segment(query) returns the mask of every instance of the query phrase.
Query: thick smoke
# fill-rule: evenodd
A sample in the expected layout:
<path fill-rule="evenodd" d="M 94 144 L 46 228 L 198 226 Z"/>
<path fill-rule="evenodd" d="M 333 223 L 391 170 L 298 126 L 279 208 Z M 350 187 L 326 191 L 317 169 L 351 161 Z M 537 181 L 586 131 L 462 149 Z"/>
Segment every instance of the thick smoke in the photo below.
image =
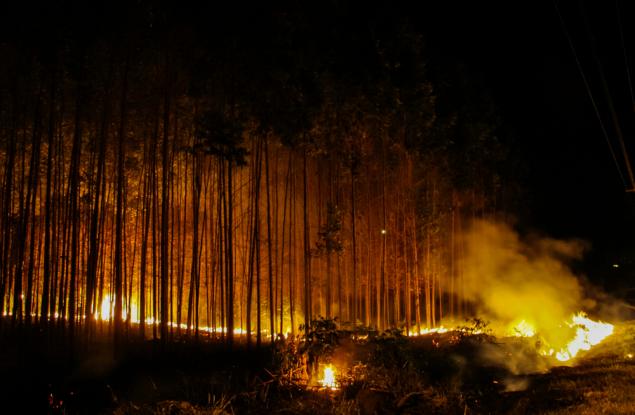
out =
<path fill-rule="evenodd" d="M 522 319 L 534 326 L 549 343 L 555 345 L 564 344 L 570 337 L 570 333 L 561 327 L 562 323 L 584 307 L 583 287 L 579 280 L 572 272 L 567 264 L 581 257 L 587 246 L 580 241 L 564 241 L 541 237 L 522 238 L 508 225 L 483 221 L 475 221 L 465 236 L 466 256 L 464 264 L 465 296 L 474 303 L 477 315 L 491 321 L 493 329 L 507 327 Z"/>

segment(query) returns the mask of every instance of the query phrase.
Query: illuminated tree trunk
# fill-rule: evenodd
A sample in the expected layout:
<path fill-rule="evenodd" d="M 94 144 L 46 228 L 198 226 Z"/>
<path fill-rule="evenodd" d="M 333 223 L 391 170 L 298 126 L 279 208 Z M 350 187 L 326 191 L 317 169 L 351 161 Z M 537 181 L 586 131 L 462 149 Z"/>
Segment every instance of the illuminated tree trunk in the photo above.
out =
<path fill-rule="evenodd" d="M 273 268 L 274 259 L 272 253 L 272 229 L 271 209 L 270 180 L 269 157 L 269 142 L 267 138 L 264 141 L 265 169 L 266 202 L 267 232 L 267 243 L 268 265 L 268 278 L 269 300 L 269 319 L 270 339 L 273 344 L 275 333 L 274 323 L 275 321 L 274 287 Z"/>
<path fill-rule="evenodd" d="M 357 288 L 358 284 L 357 277 L 357 241 L 356 218 L 356 188 L 355 184 L 356 176 L 356 168 L 354 162 L 351 162 L 350 172 L 351 180 L 351 232 L 352 266 L 352 280 L 353 288 L 352 293 L 353 299 L 352 322 L 354 326 L 357 325 L 358 311 L 358 301 Z"/>
<path fill-rule="evenodd" d="M 259 239 L 260 227 L 259 213 L 260 191 L 260 185 L 262 158 L 262 146 L 259 139 L 254 145 L 255 154 L 252 163 L 252 186 L 250 192 L 253 196 L 251 207 L 250 224 L 251 232 L 249 240 L 249 256 L 247 292 L 246 317 L 247 343 L 251 345 L 251 330 L 252 306 L 254 278 L 256 287 L 257 329 L 256 331 L 258 347 L 261 343 L 260 326 L 261 322 L 260 309 L 260 288 L 259 247 L 260 243 Z"/>
<path fill-rule="evenodd" d="M 224 226 L 225 230 L 225 239 L 226 247 L 225 251 L 226 259 L 226 293 L 227 297 L 226 302 L 227 328 L 228 326 L 227 341 L 231 348 L 234 342 L 234 267 L 233 244 L 233 161 L 230 159 L 227 163 L 227 179 L 226 202 L 225 212 L 227 216 Z"/>
<path fill-rule="evenodd" d="M 425 285 L 424 286 L 425 293 L 426 311 L 426 324 L 427 328 L 431 328 L 433 325 L 432 319 L 433 307 L 433 290 L 431 278 L 431 267 L 430 260 L 431 262 L 430 251 L 431 242 L 430 239 L 430 230 L 428 225 L 426 230 L 425 241 L 425 249 L 424 276 Z"/>
<path fill-rule="evenodd" d="M 293 211 L 291 209 L 291 191 L 290 187 L 291 183 L 291 177 L 292 157 L 289 152 L 287 169 L 285 179 L 285 187 L 283 199 L 283 208 L 281 244 L 280 250 L 281 254 L 280 275 L 280 309 L 279 313 L 280 321 L 280 333 L 284 333 L 284 283 L 285 241 L 287 219 L 289 223 L 289 229 L 291 229 Z M 289 231 L 288 243 L 289 245 L 287 273 L 289 282 L 288 284 L 289 288 L 288 297 L 290 313 L 291 331 L 294 331 L 293 325 L 292 304 L 293 297 L 292 292 L 292 277 L 291 258 L 293 247 L 291 243 L 291 231 Z M 289 209 L 287 212 L 287 202 L 288 201 Z"/>
<path fill-rule="evenodd" d="M 12 243 L 12 226 L 11 224 L 13 201 L 12 193 L 14 184 L 14 170 L 16 151 L 18 115 L 19 115 L 18 106 L 17 75 L 12 83 L 11 94 L 12 98 L 11 113 L 11 121 L 9 129 L 8 145 L 3 180 L 4 185 L 2 201 L 2 250 L 0 254 L 2 261 L 0 272 L 3 274 L 0 283 L 0 313 L 10 312 L 11 279 Z"/>
<path fill-rule="evenodd" d="M 125 183 L 125 157 L 126 123 L 127 69 L 127 63 L 124 68 L 120 107 L 120 121 L 118 135 L 117 162 L 117 178 L 115 224 L 115 254 L 114 259 L 115 281 L 114 339 L 116 349 L 121 347 L 123 339 L 123 293 L 124 288 L 123 284 L 124 272 L 124 246 L 123 233 L 124 229 Z"/>
<path fill-rule="evenodd" d="M 187 228 L 187 217 L 188 219 L 187 209 L 182 209 L 183 216 L 181 221 L 181 211 L 177 215 L 177 248 L 178 246 L 176 263 L 177 269 L 177 334 L 180 334 L 182 318 L 183 302 L 183 293 L 185 282 L 185 265 L 186 261 L 185 257 Z M 189 158 L 186 157 L 184 165 L 180 164 L 177 168 L 184 178 L 183 188 L 187 190 L 188 184 L 188 176 L 187 172 L 189 167 Z M 188 192 L 181 189 L 181 185 L 178 188 L 178 195 L 179 201 L 183 206 L 187 206 L 188 202 Z"/>
<path fill-rule="evenodd" d="M 160 244 L 161 248 L 160 263 L 160 330 L 161 342 L 164 348 L 168 340 L 168 325 L 169 315 L 168 292 L 169 266 L 168 250 L 169 238 L 168 229 L 169 197 L 169 178 L 168 153 L 170 109 L 170 99 L 169 92 L 170 78 L 169 73 L 170 69 L 167 57 L 166 58 L 166 80 L 164 101 L 163 130 L 162 155 L 161 218 L 161 235 Z"/>
<path fill-rule="evenodd" d="M 366 163 L 366 175 L 367 179 L 366 196 L 366 210 L 367 222 L 366 220 L 367 234 L 366 264 L 367 272 L 366 297 L 366 312 L 365 325 L 370 327 L 372 319 L 372 309 L 373 303 L 372 298 L 373 292 L 372 288 L 375 277 L 373 262 L 372 245 L 373 247 L 373 238 L 371 218 L 372 207 L 371 206 L 371 195 L 370 172 L 370 163 Z"/>
<path fill-rule="evenodd" d="M 199 335 L 198 324 L 198 308 L 200 283 L 199 268 L 199 235 L 199 219 L 201 182 L 200 171 L 200 163 L 198 154 L 194 154 L 193 156 L 192 175 L 193 173 L 192 188 L 193 195 L 192 204 L 192 219 L 193 223 L 192 228 L 193 232 L 192 237 L 192 250 L 190 282 L 190 289 L 188 305 L 188 315 L 187 319 L 188 329 L 188 333 L 190 333 L 194 317 L 195 323 L 195 335 L 197 339 Z"/>
<path fill-rule="evenodd" d="M 97 163 L 97 173 L 95 181 L 95 192 L 90 222 L 89 248 L 86 281 L 86 285 L 85 306 L 84 313 L 87 317 L 87 332 L 88 336 L 92 335 L 93 329 L 93 315 L 99 305 L 95 306 L 95 296 L 97 281 L 97 271 L 99 260 L 99 231 L 101 198 L 102 182 L 104 178 L 104 173 L 106 158 L 106 145 L 108 134 L 108 130 L 110 111 L 110 96 L 105 96 L 100 129 L 99 136 Z M 50 202 L 50 186 L 47 186 L 47 207 Z M 50 254 L 49 249 L 45 248 L 45 256 Z M 50 237 L 47 231 L 45 246 Z M 110 78 L 111 68 L 108 69 L 108 81 Z M 48 164 L 47 166 L 47 178 L 50 173 Z M 45 257 L 45 267 L 47 267 L 48 260 Z M 106 84 L 108 89 L 111 86 L 109 81 Z"/>
<path fill-rule="evenodd" d="M 415 213 L 413 210 L 411 218 L 412 226 L 413 259 L 414 272 L 415 296 L 415 316 L 417 329 L 417 333 L 421 333 L 421 318 L 420 287 L 420 283 L 421 271 L 419 261 L 417 229 L 416 224 Z"/>
<path fill-rule="evenodd" d="M 307 153 L 308 151 L 305 146 L 303 153 L 303 201 L 304 245 L 304 294 L 305 334 L 308 334 L 312 318 L 311 313 L 312 308 L 311 303 L 311 299 L 312 291 L 311 286 L 310 239 L 310 229 L 308 209 L 308 178 Z"/>
<path fill-rule="evenodd" d="M 147 249 L 150 224 L 151 200 L 151 173 L 146 172 L 144 176 L 143 209 L 142 215 L 143 215 L 141 244 L 139 280 L 139 294 L 138 292 L 139 304 L 140 338 L 145 341 L 146 315 L 146 283 L 147 261 Z M 152 153 L 147 149 L 146 159 L 150 157 Z"/>
<path fill-rule="evenodd" d="M 380 328 L 385 329 L 387 322 L 387 289 L 386 278 L 387 234 L 387 218 L 386 195 L 386 161 L 385 150 L 383 147 L 382 152 L 382 182 L 381 186 L 382 208 L 382 236 L 381 245 L 382 243 L 381 252 L 381 270 L 380 272 L 381 276 L 380 295 L 381 297 L 379 306 L 380 322 Z M 382 147 L 386 144 L 382 143 Z"/>
<path fill-rule="evenodd" d="M 52 264 L 51 245 L 52 207 L 51 194 L 53 185 L 52 180 L 52 175 L 54 151 L 54 144 L 56 120 L 55 116 L 56 112 L 56 97 L 57 81 L 56 68 L 52 71 L 51 78 L 49 112 L 49 121 L 47 143 L 47 155 L 46 174 L 44 218 L 45 223 L 44 228 L 44 255 L 43 274 L 42 291 L 40 313 L 40 323 L 43 327 L 47 327 L 49 318 L 48 315 L 50 312 L 49 308 L 51 291 L 51 268 Z M 0 291 L 0 301 L 3 301 L 3 295 Z M 0 312 L 2 311 L 2 307 L 0 307 Z"/>
<path fill-rule="evenodd" d="M 83 103 L 81 97 L 81 90 L 77 93 L 75 113 L 75 126 L 71 157 L 69 188 L 69 202 L 68 219 L 70 223 L 70 241 L 71 245 L 70 254 L 70 279 L 68 283 L 68 300 L 67 305 L 68 311 L 69 337 L 71 345 L 73 344 L 76 321 L 75 318 L 76 304 L 76 289 L 78 269 L 79 245 L 79 234 L 80 226 L 79 221 L 80 217 L 79 206 L 80 163 L 82 132 L 81 117 Z"/>
<path fill-rule="evenodd" d="M 35 240 L 36 236 L 35 232 L 36 228 L 36 204 L 37 190 L 39 181 L 40 161 L 41 135 L 41 121 L 40 117 L 41 109 L 41 105 L 40 92 L 38 94 L 36 105 L 33 129 L 32 150 L 32 157 L 30 165 L 29 180 L 29 187 L 27 199 L 28 202 L 25 208 L 31 211 L 26 215 L 31 217 L 31 221 L 29 241 L 30 242 L 29 265 L 27 272 L 27 282 L 25 312 L 26 314 L 26 323 L 30 324 L 32 320 L 33 304 L 33 277 L 35 266 L 35 248 L 36 244 Z"/>
<path fill-rule="evenodd" d="M 289 240 L 289 258 L 288 262 L 289 286 L 289 302 L 291 329 L 292 336 L 295 336 L 296 331 L 295 322 L 295 312 L 296 290 L 299 285 L 297 273 L 297 244 L 296 231 L 297 227 L 296 214 L 296 197 L 297 193 L 295 176 L 290 173 L 289 177 L 291 190 L 290 203 L 289 230 L 288 238 Z M 292 158 L 292 154 L 288 155 Z"/>
<path fill-rule="evenodd" d="M 450 263 L 449 278 L 450 282 L 449 291 L 449 314 L 455 319 L 457 315 L 456 304 L 457 299 L 456 292 L 456 243 L 455 239 L 456 235 L 456 191 L 452 189 L 451 206 L 450 243 Z"/>

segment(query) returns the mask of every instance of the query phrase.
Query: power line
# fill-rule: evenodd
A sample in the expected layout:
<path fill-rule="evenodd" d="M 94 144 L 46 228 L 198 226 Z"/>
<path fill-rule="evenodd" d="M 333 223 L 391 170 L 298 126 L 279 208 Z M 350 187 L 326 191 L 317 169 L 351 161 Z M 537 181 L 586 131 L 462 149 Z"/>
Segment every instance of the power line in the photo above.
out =
<path fill-rule="evenodd" d="M 624 187 L 628 189 L 627 184 L 618 162 L 615 152 L 611 143 L 605 126 L 600 114 L 598 107 L 594 98 L 585 74 L 583 70 L 575 48 L 572 41 L 563 18 L 560 12 L 558 5 L 557 0 L 554 0 L 554 5 L 561 24 L 561 27 L 567 40 L 572 52 L 579 72 L 599 123 L 604 137 L 617 170 Z"/>
<path fill-rule="evenodd" d="M 616 9 L 618 25 L 623 53 L 625 66 L 626 76 L 628 84 L 631 97 L 632 107 L 633 111 L 635 111 L 635 95 L 634 95 L 628 60 L 623 31 L 623 28 L 621 19 L 621 15 L 619 5 L 619 0 L 616 0 Z"/>
<path fill-rule="evenodd" d="M 616 135 L 618 139 L 621 149 L 628 175 L 630 187 L 627 191 L 635 191 L 635 179 L 627 150 L 617 114 L 613 102 L 603 68 L 602 64 L 597 51 L 597 42 L 591 31 L 587 16 L 581 1 L 581 11 L 587 34 L 590 43 L 592 55 L 596 63 L 598 71 L 604 92 Z"/>

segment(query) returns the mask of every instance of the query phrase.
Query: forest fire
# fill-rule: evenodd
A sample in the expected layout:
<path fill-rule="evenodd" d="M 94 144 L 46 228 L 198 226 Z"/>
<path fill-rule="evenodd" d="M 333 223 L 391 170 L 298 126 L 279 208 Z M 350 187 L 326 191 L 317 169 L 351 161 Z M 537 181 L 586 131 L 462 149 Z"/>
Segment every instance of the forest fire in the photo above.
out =
<path fill-rule="evenodd" d="M 133 2 L 40 2 L 25 1 L 3 9 L 0 36 L 0 374 L 0 408 L 22 405 L 21 413 L 201 413 L 493 413 L 550 411 L 528 399 L 563 401 L 546 382 L 605 358 L 632 366 L 635 352 L 635 255 L 632 250 L 635 222 L 621 192 L 635 195 L 635 177 L 628 153 L 635 144 L 623 140 L 631 131 L 618 120 L 627 112 L 623 85 L 602 75 L 630 75 L 633 54 L 627 41 L 635 29 L 621 23 L 619 7 L 635 15 L 624 0 L 595 16 L 593 3 L 559 13 L 483 5 L 447 6 L 439 2 L 316 2 L 299 7 L 282 2 L 195 2 L 191 5 L 153 0 Z M 589 108 L 581 99 L 580 74 L 602 128 L 589 124 Z M 620 49 L 603 70 L 580 68 L 611 54 Z M 599 388 L 577 386 L 576 406 Z M 596 37 L 602 57 L 591 56 L 585 40 Z M 609 147 L 609 158 L 598 151 L 598 132 Z M 587 8 L 590 34 L 581 31 Z"/>

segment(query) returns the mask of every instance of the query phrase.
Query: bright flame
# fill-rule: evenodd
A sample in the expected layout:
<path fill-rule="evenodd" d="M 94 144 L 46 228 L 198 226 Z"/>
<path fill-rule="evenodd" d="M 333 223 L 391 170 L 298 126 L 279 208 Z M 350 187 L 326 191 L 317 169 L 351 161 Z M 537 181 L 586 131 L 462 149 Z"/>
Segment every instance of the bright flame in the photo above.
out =
<path fill-rule="evenodd" d="M 106 294 L 103 299 L 101 305 L 100 310 L 97 314 L 96 318 L 103 320 L 103 321 L 110 320 L 111 316 L 111 312 L 112 302 L 110 296 L 111 295 Z"/>
<path fill-rule="evenodd" d="M 438 326 L 440 327 L 427 328 L 423 328 L 420 330 L 413 329 L 409 331 L 408 335 L 411 336 L 427 335 L 428 334 L 437 333 L 441 334 L 450 331 L 455 330 L 459 330 L 457 329 L 450 329 L 446 328 L 443 326 Z"/>
<path fill-rule="evenodd" d="M 539 352 L 545 356 L 554 356 L 560 361 L 564 362 L 572 359 L 582 350 L 587 350 L 603 341 L 607 337 L 613 333 L 614 325 L 599 321 L 597 322 L 590 319 L 582 312 L 572 316 L 570 320 L 563 323 L 576 331 L 574 337 L 558 350 L 547 345 Z M 537 334 L 535 328 L 525 320 L 521 320 L 511 326 L 510 334 L 520 337 L 532 337 Z"/>
<path fill-rule="evenodd" d="M 338 386 L 335 377 L 335 368 L 330 364 L 325 366 L 324 367 L 323 378 L 318 381 L 318 382 L 322 387 L 327 388 L 332 390 L 336 390 Z"/>
<path fill-rule="evenodd" d="M 587 350 L 603 341 L 607 337 L 613 333 L 614 327 L 612 324 L 599 321 L 594 321 L 588 318 L 583 312 L 576 313 L 567 321 L 560 325 L 560 329 L 565 330 L 575 329 L 575 335 L 567 341 L 564 341 L 558 345 L 554 344 L 550 344 L 542 337 L 545 333 L 540 331 L 534 324 L 525 319 L 518 319 L 508 326 L 505 334 L 509 336 L 524 337 L 530 337 L 539 336 L 542 344 L 539 351 L 543 356 L 552 356 L 561 361 L 567 361 L 572 359 L 582 350 Z M 465 332 L 466 328 L 448 328 L 442 326 L 433 328 L 424 328 L 419 331 L 415 330 L 411 330 L 407 335 L 411 336 L 425 335 L 436 333 L 443 333 L 455 331 Z M 480 329 L 470 333 L 475 334 L 480 334 Z"/>
<path fill-rule="evenodd" d="M 598 344 L 607 337 L 613 333 L 614 326 L 608 323 L 600 322 L 596 322 L 587 318 L 584 313 L 579 313 L 572 317 L 570 322 L 566 322 L 568 326 L 576 329 L 576 333 L 574 339 L 569 342 L 566 347 L 556 353 L 556 358 L 561 361 L 566 361 L 575 357 L 580 350 L 588 350 L 593 346 Z"/>

